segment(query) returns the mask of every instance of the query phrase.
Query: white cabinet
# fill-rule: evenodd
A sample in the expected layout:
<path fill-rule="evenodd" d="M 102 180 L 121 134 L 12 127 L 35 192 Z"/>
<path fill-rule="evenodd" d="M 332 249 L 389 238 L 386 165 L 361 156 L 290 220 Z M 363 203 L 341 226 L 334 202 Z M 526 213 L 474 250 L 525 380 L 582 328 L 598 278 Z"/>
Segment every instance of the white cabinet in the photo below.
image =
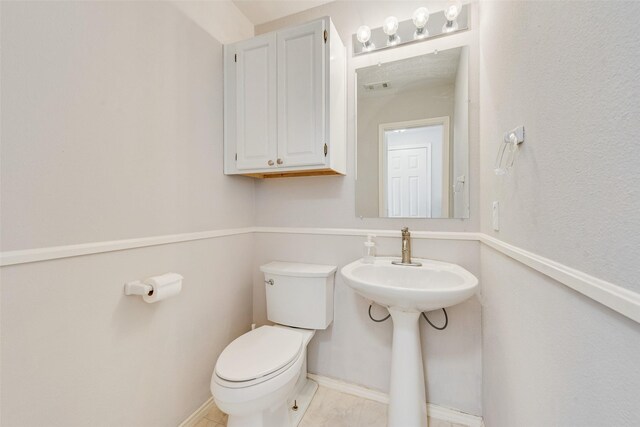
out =
<path fill-rule="evenodd" d="M 237 58 L 235 74 L 236 74 L 236 146 L 238 157 L 236 167 L 240 170 L 261 169 L 277 156 L 276 141 L 277 134 L 275 121 L 276 117 L 277 96 L 276 87 L 276 66 L 275 35 L 269 34 L 264 36 L 251 39 L 237 44 L 234 60 Z"/>
<path fill-rule="evenodd" d="M 346 173 L 346 51 L 330 19 L 324 18 L 309 23 L 262 35 L 243 42 L 225 46 L 225 136 L 225 174 L 242 174 L 262 178 L 288 176 L 342 174 Z"/>
<path fill-rule="evenodd" d="M 324 21 L 315 21 L 310 23 L 278 32 L 277 37 L 278 85 L 278 157 L 283 160 L 283 165 L 294 166 L 318 165 L 323 163 L 325 138 L 324 89 L 325 82 L 324 45 L 323 37 Z"/>

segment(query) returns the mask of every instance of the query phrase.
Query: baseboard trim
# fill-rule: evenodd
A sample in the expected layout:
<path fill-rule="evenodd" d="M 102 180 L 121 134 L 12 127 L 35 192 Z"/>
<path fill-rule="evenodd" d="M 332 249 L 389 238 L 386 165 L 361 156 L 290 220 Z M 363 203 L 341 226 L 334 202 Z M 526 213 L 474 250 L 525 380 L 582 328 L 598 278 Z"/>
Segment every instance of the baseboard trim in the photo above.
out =
<path fill-rule="evenodd" d="M 315 374 L 309 373 L 308 372 L 307 377 L 317 382 L 321 386 L 325 387 L 356 396 L 381 403 L 387 404 L 390 402 L 387 394 L 382 392 L 339 380 Z"/>
<path fill-rule="evenodd" d="M 315 381 L 321 386 L 348 394 L 386 404 L 390 403 L 388 394 L 361 386 L 349 383 L 335 379 L 314 374 L 308 374 L 309 378 Z M 453 423 L 463 424 L 472 427 L 481 427 L 483 423 L 482 417 L 476 416 L 438 405 L 427 403 L 427 412 L 429 416 L 435 418 Z"/>
<path fill-rule="evenodd" d="M 213 408 L 215 404 L 212 396 L 207 400 L 193 413 L 177 427 L 193 427 Z"/>

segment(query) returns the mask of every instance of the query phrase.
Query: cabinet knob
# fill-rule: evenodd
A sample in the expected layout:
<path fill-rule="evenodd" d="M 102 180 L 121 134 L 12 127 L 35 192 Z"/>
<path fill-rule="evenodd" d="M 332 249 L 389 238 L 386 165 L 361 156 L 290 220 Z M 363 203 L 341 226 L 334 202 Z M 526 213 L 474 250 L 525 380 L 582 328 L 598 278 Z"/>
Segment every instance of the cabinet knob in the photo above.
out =
<path fill-rule="evenodd" d="M 283 160 L 280 158 L 277 159 L 277 164 L 279 165 L 283 164 Z"/>
<path fill-rule="evenodd" d="M 268 163 L 269 166 L 273 166 L 274 165 L 274 161 L 273 160 L 269 160 Z"/>

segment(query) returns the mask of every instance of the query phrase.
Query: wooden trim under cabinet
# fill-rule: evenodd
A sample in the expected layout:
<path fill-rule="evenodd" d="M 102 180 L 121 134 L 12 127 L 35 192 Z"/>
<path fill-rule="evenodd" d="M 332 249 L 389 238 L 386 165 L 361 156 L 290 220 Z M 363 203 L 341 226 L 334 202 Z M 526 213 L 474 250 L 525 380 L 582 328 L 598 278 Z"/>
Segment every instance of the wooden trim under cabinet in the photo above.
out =
<path fill-rule="evenodd" d="M 339 173 L 334 170 L 326 168 L 326 169 L 295 171 L 286 172 L 286 171 L 271 172 L 259 173 L 253 173 L 241 174 L 244 176 L 263 179 L 272 178 L 298 177 L 311 176 L 328 176 L 332 175 L 337 176 L 345 176 L 345 174 Z"/>

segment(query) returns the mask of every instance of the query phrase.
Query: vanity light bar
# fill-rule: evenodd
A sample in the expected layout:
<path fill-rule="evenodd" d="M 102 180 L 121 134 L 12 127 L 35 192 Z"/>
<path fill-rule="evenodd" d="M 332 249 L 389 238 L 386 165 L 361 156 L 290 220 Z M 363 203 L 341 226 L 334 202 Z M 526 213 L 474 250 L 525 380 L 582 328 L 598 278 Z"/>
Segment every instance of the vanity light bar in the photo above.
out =
<path fill-rule="evenodd" d="M 352 37 L 353 54 L 354 56 L 384 49 L 437 38 L 468 29 L 469 15 L 469 5 L 463 5 L 460 0 L 449 0 L 443 12 L 431 14 L 427 7 L 420 7 L 413 12 L 411 19 L 400 21 L 394 16 L 387 17 L 381 27 L 373 29 L 366 25 L 360 26 Z"/>

